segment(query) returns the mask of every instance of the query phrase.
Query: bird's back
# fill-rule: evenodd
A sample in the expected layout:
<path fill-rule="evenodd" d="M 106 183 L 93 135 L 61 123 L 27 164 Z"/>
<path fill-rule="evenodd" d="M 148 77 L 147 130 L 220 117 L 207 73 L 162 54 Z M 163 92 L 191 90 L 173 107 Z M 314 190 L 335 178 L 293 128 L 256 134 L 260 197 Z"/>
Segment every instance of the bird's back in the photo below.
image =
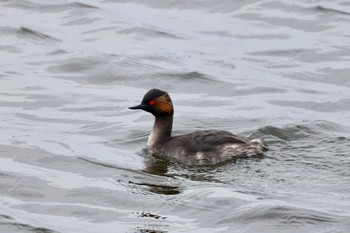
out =
<path fill-rule="evenodd" d="M 174 137 L 155 148 L 155 152 L 162 154 L 168 157 L 173 158 L 187 165 L 209 165 L 221 163 L 228 160 L 240 157 L 245 157 L 255 155 L 262 155 L 267 148 L 262 144 L 260 140 L 251 140 L 247 138 L 239 137 L 227 131 L 209 130 L 204 131 L 197 131 L 187 134 Z"/>

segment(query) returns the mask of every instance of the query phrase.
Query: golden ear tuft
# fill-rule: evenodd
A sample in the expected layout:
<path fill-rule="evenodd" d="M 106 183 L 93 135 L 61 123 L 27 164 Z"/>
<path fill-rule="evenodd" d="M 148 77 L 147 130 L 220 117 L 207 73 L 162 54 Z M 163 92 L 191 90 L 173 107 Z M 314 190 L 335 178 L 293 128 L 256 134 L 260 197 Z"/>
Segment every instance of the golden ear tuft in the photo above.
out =
<path fill-rule="evenodd" d="M 165 112 L 169 114 L 173 114 L 173 106 L 168 96 L 167 95 L 163 95 L 155 99 L 155 101 L 157 108 L 160 112 Z"/>

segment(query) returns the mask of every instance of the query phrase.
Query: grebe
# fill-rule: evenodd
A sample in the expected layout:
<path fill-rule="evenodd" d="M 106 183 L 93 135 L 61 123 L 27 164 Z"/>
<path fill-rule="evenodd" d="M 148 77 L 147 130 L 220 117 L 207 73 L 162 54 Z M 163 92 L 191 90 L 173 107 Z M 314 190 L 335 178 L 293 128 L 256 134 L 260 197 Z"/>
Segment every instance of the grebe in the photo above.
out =
<path fill-rule="evenodd" d="M 176 136 L 172 136 L 172 129 L 174 110 L 172 102 L 168 93 L 158 89 L 152 89 L 146 93 L 140 105 L 129 107 L 129 109 L 140 109 L 149 112 L 155 116 L 155 120 L 153 129 L 148 139 L 148 148 L 154 153 L 168 158 L 172 158 L 186 165 L 211 165 L 218 164 L 231 159 L 242 157 L 247 157 L 255 155 L 262 155 L 264 151 L 269 150 L 263 144 L 260 139 L 250 139 L 243 137 L 239 137 L 227 131 L 213 130 L 196 131 L 188 134 Z"/>

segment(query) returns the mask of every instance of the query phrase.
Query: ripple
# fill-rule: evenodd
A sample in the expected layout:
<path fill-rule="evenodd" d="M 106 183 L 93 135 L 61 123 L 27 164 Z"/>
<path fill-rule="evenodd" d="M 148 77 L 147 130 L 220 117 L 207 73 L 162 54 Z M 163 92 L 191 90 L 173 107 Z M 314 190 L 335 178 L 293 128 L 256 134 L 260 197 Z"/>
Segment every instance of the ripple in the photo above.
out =
<path fill-rule="evenodd" d="M 218 80 L 213 77 L 211 77 L 202 73 L 194 71 L 190 72 L 179 72 L 159 73 L 156 75 L 166 78 L 172 78 L 183 81 L 187 82 L 191 81 L 198 82 L 204 81 L 207 85 L 209 81 L 210 82 L 219 82 Z"/>
<path fill-rule="evenodd" d="M 73 58 L 63 61 L 62 64 L 56 65 L 54 65 L 48 68 L 50 72 L 61 72 L 76 73 L 85 72 L 89 70 L 93 70 L 97 68 L 99 66 L 103 64 L 103 60 L 102 60 L 98 58 L 91 57 L 88 57 L 84 58 Z"/>
<path fill-rule="evenodd" d="M 346 133 L 350 132 L 346 126 L 332 122 L 326 121 L 314 121 L 316 122 L 302 124 L 280 128 L 272 126 L 267 126 L 259 129 L 259 132 L 265 135 L 269 135 L 274 136 L 280 139 L 288 141 L 298 140 L 308 138 L 329 138 L 331 132 L 336 133 Z"/>
<path fill-rule="evenodd" d="M 41 227 L 36 227 L 32 225 L 28 224 L 24 224 L 16 222 L 3 222 L 5 223 L 1 223 L 1 228 L 5 226 L 6 228 L 7 226 L 6 232 L 10 233 L 11 232 L 25 232 L 42 233 L 57 233 L 59 232 L 52 229 Z"/>
<path fill-rule="evenodd" d="M 21 27 L 17 33 L 19 37 L 38 42 L 44 42 L 42 41 L 49 42 L 60 42 L 60 40 L 53 37 L 40 32 L 29 28 L 23 27 Z"/>
<path fill-rule="evenodd" d="M 129 131 L 124 133 L 126 134 L 122 137 L 117 139 L 113 139 L 112 142 L 114 143 L 121 144 L 125 144 L 128 146 L 130 146 L 132 144 L 139 144 L 140 142 L 145 143 L 147 140 L 150 133 L 149 131 Z M 127 135 L 126 137 L 124 136 L 126 135 Z"/>
<path fill-rule="evenodd" d="M 123 34 L 135 34 L 145 36 L 151 38 L 161 38 L 178 39 L 184 39 L 179 36 L 174 35 L 170 33 L 158 30 L 140 27 L 130 27 L 130 28 L 119 30 L 118 33 Z"/>
<path fill-rule="evenodd" d="M 302 229 L 309 225 L 313 226 L 319 224 L 329 226 L 336 226 L 340 221 L 344 220 L 343 217 L 334 215 L 328 213 L 292 206 L 275 204 L 272 202 L 259 202 L 241 206 L 236 209 L 232 217 L 226 218 L 218 222 L 221 224 L 223 224 L 234 221 L 245 222 L 249 225 L 252 221 L 284 226 L 294 226 Z"/>
<path fill-rule="evenodd" d="M 147 191 L 153 193 L 167 195 L 176 195 L 180 193 L 179 183 L 178 185 L 173 179 L 174 178 L 169 179 L 169 176 L 163 176 L 166 174 L 162 172 L 167 170 L 167 162 L 163 161 L 155 160 L 150 158 L 146 163 L 146 167 L 144 171 L 138 171 L 131 169 L 122 168 L 117 166 L 96 161 L 93 161 L 89 159 L 81 158 L 83 160 L 90 163 L 108 168 L 117 169 L 123 171 L 123 178 L 118 179 L 118 183 L 119 183 L 128 188 L 132 192 L 148 194 L 143 191 Z M 159 173 L 160 169 L 159 166 L 166 166 L 163 168 L 161 173 Z"/>
<path fill-rule="evenodd" d="M 342 99 L 335 102 L 325 102 L 305 101 L 286 101 L 288 100 L 278 101 L 279 100 L 270 101 L 270 103 L 282 106 L 291 106 L 299 108 L 302 108 L 319 112 L 348 112 L 350 109 L 350 99 Z"/>
<path fill-rule="evenodd" d="M 316 6 L 314 9 L 318 11 L 325 12 L 333 13 L 342 14 L 349 16 L 350 16 L 350 12 L 345 11 L 341 10 L 335 9 L 330 8 L 319 5 L 320 6 Z"/>
<path fill-rule="evenodd" d="M 34 11 L 41 13 L 42 12 L 53 12 L 53 13 L 67 10 L 76 9 L 100 9 L 96 6 L 79 2 L 75 2 L 63 4 L 44 4 L 36 2 L 25 0 L 21 0 L 19 1 L 11 1 L 5 6 L 8 7 L 16 8 L 20 9 Z"/>
<path fill-rule="evenodd" d="M 183 91 L 188 91 L 187 85 L 196 85 L 198 90 L 205 91 L 211 93 L 218 89 L 222 90 L 220 94 L 223 94 L 231 91 L 226 82 L 218 81 L 216 78 L 206 74 L 195 71 L 186 72 L 172 71 L 174 70 L 169 71 L 156 65 L 146 63 L 132 59 L 126 59 L 114 56 L 109 60 L 105 57 L 84 57 L 64 60 L 58 65 L 56 64 L 48 67 L 48 71 L 57 74 L 63 74 L 56 77 L 74 81 L 83 84 L 87 83 L 99 85 L 123 84 L 123 85 L 139 87 L 140 85 L 150 88 L 158 87 L 171 91 L 175 84 L 184 86 Z M 138 66 L 137 70 L 133 69 Z"/>
<path fill-rule="evenodd" d="M 302 53 L 310 53 L 314 51 L 315 50 L 309 49 L 311 50 L 299 49 L 289 49 L 285 50 L 273 50 L 254 52 L 250 54 L 254 55 L 265 56 L 282 57 L 294 57 L 299 55 Z"/>
<path fill-rule="evenodd" d="M 309 137 L 310 133 L 315 134 L 316 132 L 311 131 L 309 128 L 305 127 L 301 127 L 295 126 L 284 128 L 280 128 L 272 126 L 267 126 L 258 130 L 265 135 L 271 135 L 283 140 L 289 141 L 291 140 L 295 140 L 304 138 Z"/>
<path fill-rule="evenodd" d="M 300 18 L 304 18 L 302 13 L 298 13 L 294 14 L 289 12 L 289 14 L 285 11 L 283 16 L 273 16 L 273 10 L 268 9 L 270 10 L 262 11 L 255 10 L 254 12 L 250 12 L 246 13 L 246 12 L 236 16 L 242 19 L 247 20 L 257 21 L 266 23 L 267 25 L 271 25 L 279 27 L 287 28 L 300 31 L 307 33 L 313 32 L 313 33 L 326 31 L 331 29 L 331 26 L 326 25 L 322 24 L 317 24 L 316 18 L 305 20 Z M 288 11 L 290 9 L 283 9 Z"/>
<path fill-rule="evenodd" d="M 83 119 L 65 118 L 60 118 L 52 117 L 54 118 L 46 117 L 41 117 L 33 115 L 27 114 L 22 114 L 18 113 L 17 116 L 20 118 L 29 119 L 33 121 L 42 122 L 61 123 L 75 124 L 90 125 L 90 126 L 94 124 L 95 123 L 102 123 L 100 122 L 92 121 Z"/>

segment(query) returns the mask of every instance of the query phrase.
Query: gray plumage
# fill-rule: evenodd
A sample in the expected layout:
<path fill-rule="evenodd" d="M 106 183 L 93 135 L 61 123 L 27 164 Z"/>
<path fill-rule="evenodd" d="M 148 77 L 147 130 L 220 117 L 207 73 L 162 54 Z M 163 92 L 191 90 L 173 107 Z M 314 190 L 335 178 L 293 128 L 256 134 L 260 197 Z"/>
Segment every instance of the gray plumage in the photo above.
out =
<path fill-rule="evenodd" d="M 144 97 L 141 104 L 130 108 L 131 109 L 141 109 L 151 113 L 155 116 L 155 121 L 152 132 L 148 140 L 148 148 L 154 153 L 168 158 L 175 159 L 180 162 L 187 165 L 211 165 L 220 163 L 240 157 L 247 157 L 255 155 L 262 155 L 264 151 L 269 150 L 263 144 L 260 139 L 250 139 L 237 136 L 227 131 L 212 130 L 198 131 L 183 135 L 171 137 L 173 118 L 173 106 L 170 97 L 166 92 L 156 89 L 151 89 Z"/>

